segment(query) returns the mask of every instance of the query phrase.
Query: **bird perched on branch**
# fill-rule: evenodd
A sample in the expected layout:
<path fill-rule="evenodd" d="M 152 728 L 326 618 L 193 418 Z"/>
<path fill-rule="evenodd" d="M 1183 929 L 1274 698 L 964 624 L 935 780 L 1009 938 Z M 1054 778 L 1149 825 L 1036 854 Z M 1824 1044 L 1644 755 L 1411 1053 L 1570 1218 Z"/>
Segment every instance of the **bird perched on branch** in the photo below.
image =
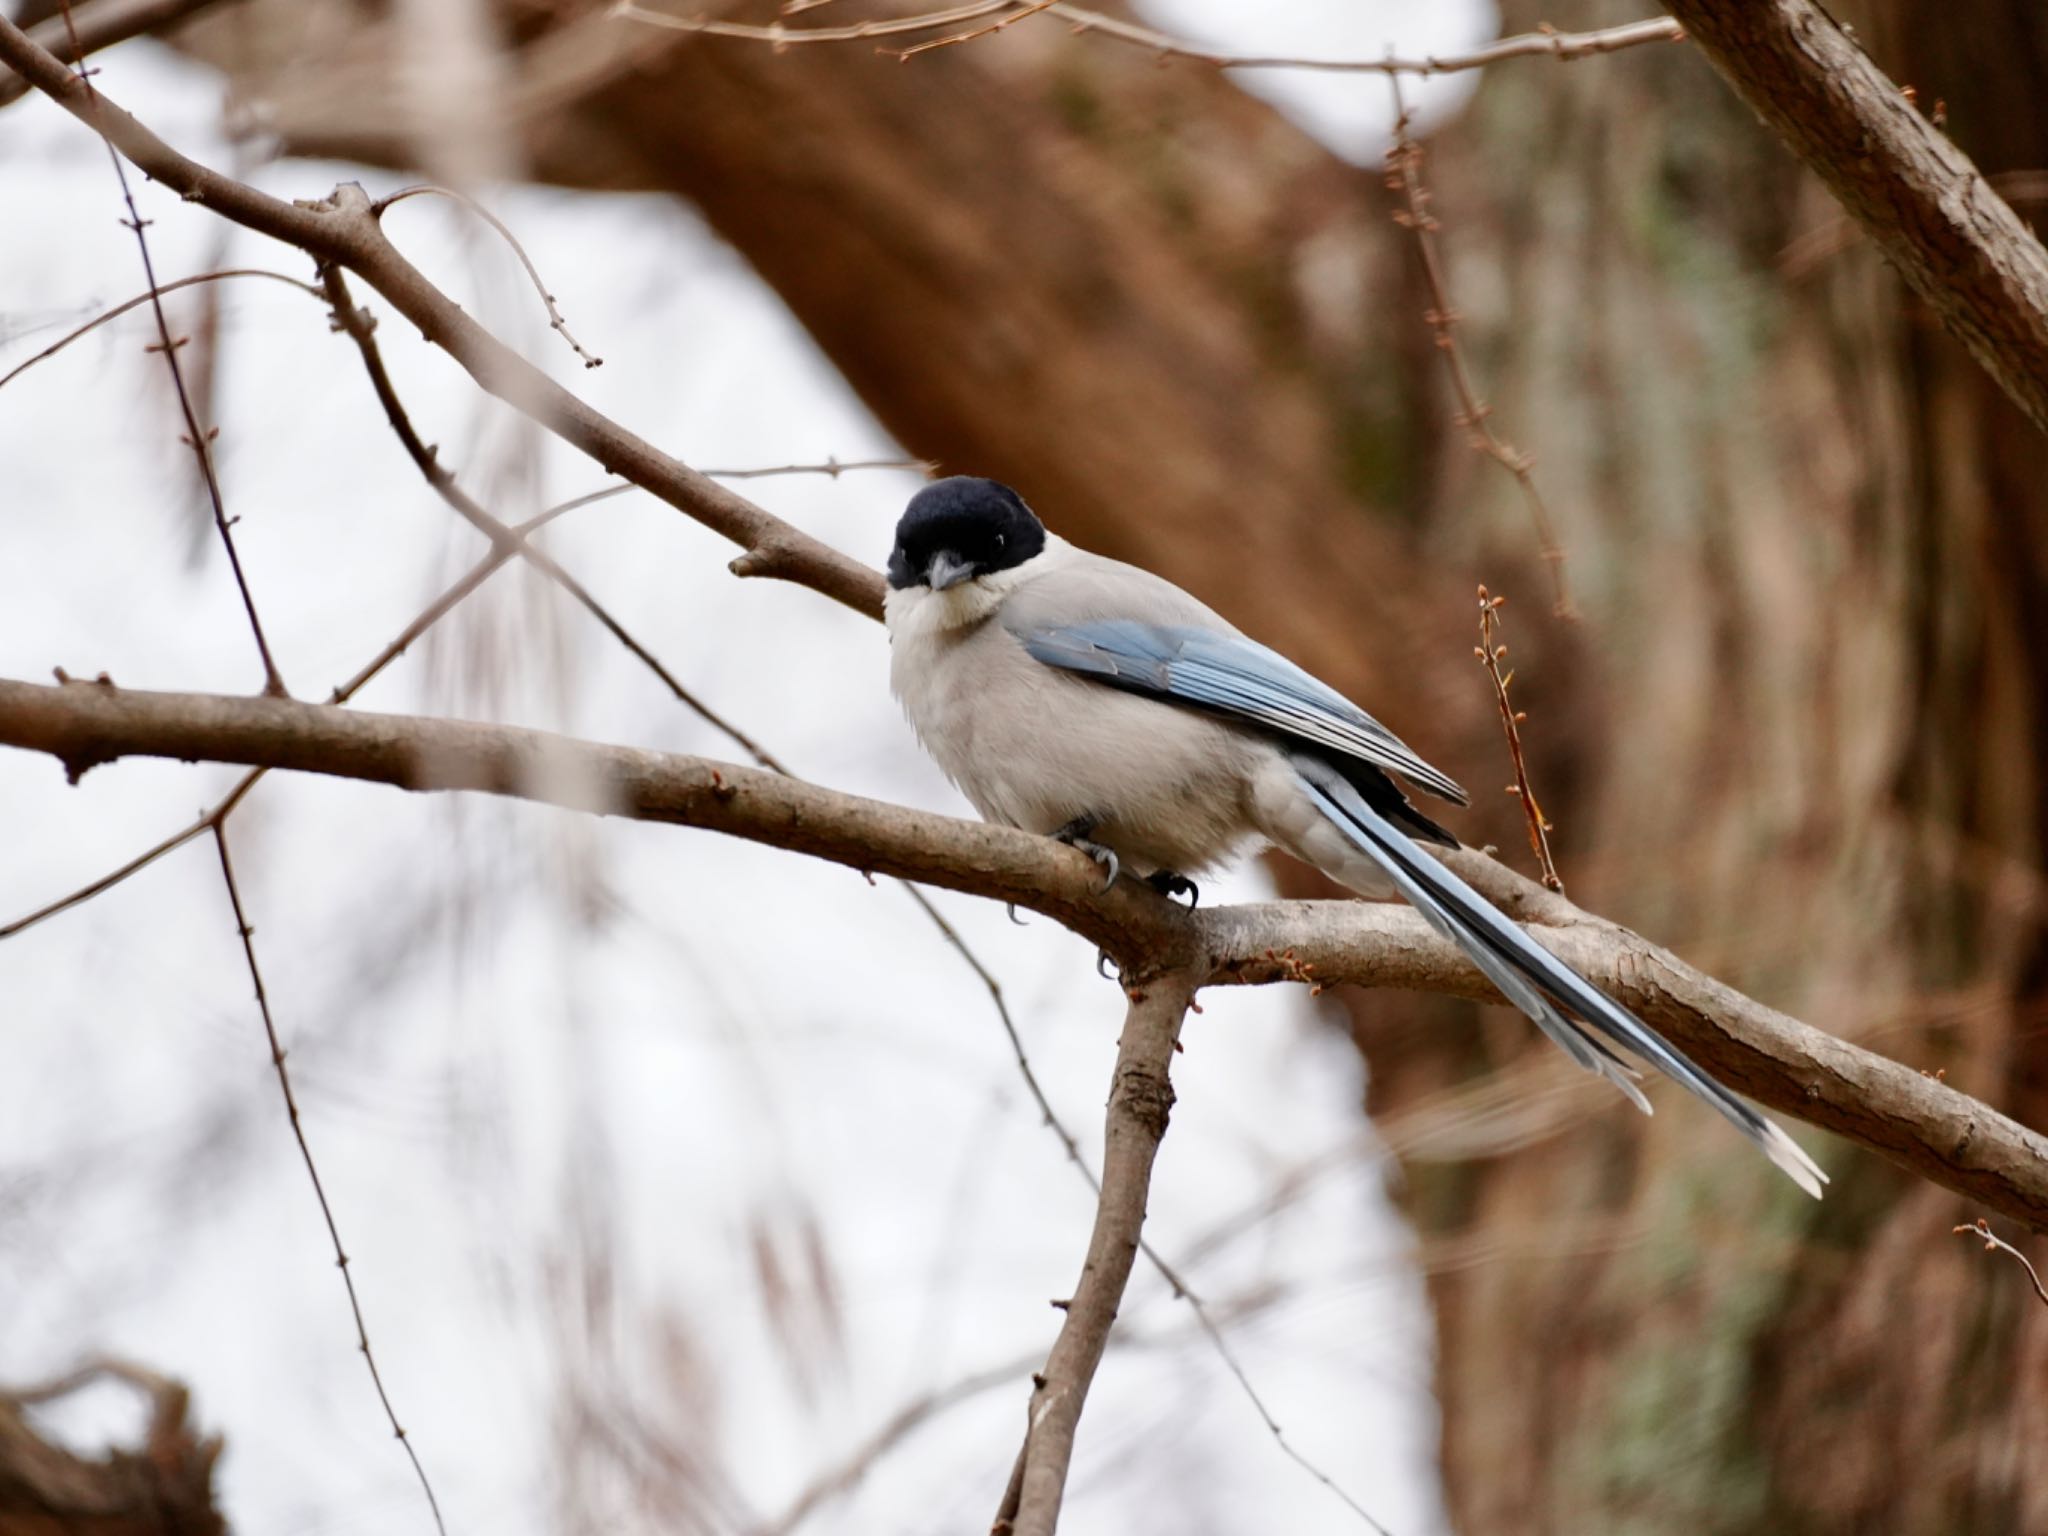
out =
<path fill-rule="evenodd" d="M 1651 1108 L 1615 1045 L 1656 1066 L 1719 1111 L 1808 1193 L 1818 1197 L 1826 1175 L 1788 1136 L 1538 944 L 1421 845 L 1459 846 L 1454 836 L 1409 802 L 1401 783 L 1461 806 L 1466 793 L 1361 709 L 1159 576 L 1080 550 L 1048 531 L 1015 490 L 991 480 L 953 476 L 921 489 L 900 519 L 887 569 L 892 688 L 926 749 L 986 819 L 1059 839 L 1098 860 L 1111 884 L 1122 873 L 1144 878 L 1165 894 L 1198 895 L 1190 877 L 1260 840 L 1278 847 L 1365 897 L 1403 896 L 1579 1065 L 1609 1080 L 1647 1114 Z"/>

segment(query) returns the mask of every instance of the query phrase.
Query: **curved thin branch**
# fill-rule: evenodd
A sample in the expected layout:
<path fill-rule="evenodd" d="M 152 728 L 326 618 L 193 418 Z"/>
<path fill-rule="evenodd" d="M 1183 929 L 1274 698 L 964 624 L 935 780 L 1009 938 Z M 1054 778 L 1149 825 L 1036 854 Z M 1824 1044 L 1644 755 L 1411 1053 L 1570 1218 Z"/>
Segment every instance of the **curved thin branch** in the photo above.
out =
<path fill-rule="evenodd" d="M 53 754 L 74 776 L 122 756 L 143 755 L 289 769 L 380 782 L 415 791 L 475 790 L 605 814 L 692 826 L 1041 911 L 1114 957 L 1135 977 L 1200 963 L 1206 985 L 1294 981 L 1404 988 L 1493 1001 L 1498 997 L 1465 957 L 1405 908 L 1345 901 L 1260 903 L 1187 912 L 1131 881 L 1100 892 L 1100 869 L 1083 854 L 1015 829 L 933 815 L 825 789 L 764 771 L 492 725 L 348 711 L 288 700 L 145 692 L 77 681 L 51 686 L 0 679 L 0 743 Z M 1701 973 L 1667 952 L 1468 851 L 1451 857 L 1462 874 L 1480 877 L 1535 937 L 1735 1090 L 1882 1154 L 1903 1168 L 2035 1229 L 2048 1231 L 2048 1139 L 1945 1084 L 1774 1011 Z"/>
<path fill-rule="evenodd" d="M 240 268 L 207 272 L 168 282 L 106 310 L 0 376 L 0 387 L 4 387 L 22 373 L 60 352 L 97 328 L 162 295 L 190 286 L 239 277 L 260 277 L 287 284 L 319 300 L 324 296 L 319 288 L 285 274 L 265 269 Z"/>
<path fill-rule="evenodd" d="M 587 351 L 569 330 L 559 309 L 556 297 L 549 289 L 524 246 L 505 223 L 478 200 L 454 189 L 430 184 L 418 184 L 377 199 L 371 208 L 378 217 L 397 203 L 418 196 L 438 196 L 456 203 L 487 224 L 509 248 L 521 265 L 550 317 L 550 329 L 555 330 L 589 370 L 601 366 L 603 359 Z"/>

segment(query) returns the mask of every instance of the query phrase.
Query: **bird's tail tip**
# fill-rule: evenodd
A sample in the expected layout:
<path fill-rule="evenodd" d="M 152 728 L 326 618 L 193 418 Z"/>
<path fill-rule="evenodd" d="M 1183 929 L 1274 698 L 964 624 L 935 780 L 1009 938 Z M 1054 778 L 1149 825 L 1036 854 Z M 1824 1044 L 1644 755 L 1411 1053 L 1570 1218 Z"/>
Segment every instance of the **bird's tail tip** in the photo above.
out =
<path fill-rule="evenodd" d="M 1806 1193 L 1817 1200 L 1823 1198 L 1823 1186 L 1829 1182 L 1827 1175 L 1813 1159 L 1780 1127 L 1768 1120 L 1763 1120 L 1758 1142 L 1767 1157 Z"/>

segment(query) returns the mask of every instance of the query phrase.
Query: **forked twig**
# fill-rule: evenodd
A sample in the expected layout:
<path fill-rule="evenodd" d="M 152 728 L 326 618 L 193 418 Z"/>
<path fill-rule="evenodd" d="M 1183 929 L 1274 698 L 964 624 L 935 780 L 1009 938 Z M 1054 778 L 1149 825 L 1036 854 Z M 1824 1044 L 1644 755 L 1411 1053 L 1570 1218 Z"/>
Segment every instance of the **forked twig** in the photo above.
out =
<path fill-rule="evenodd" d="M 1992 1233 L 1985 1219 L 1979 1218 L 1974 1223 L 1953 1227 L 1954 1234 L 1967 1234 L 1983 1239 L 1986 1251 L 2004 1251 L 2016 1259 L 2025 1270 L 2036 1295 L 2044 1304 L 2048 1304 L 2048 1291 L 2034 1265 L 2017 1247 Z"/>
<path fill-rule="evenodd" d="M 1456 423 L 1468 430 L 1470 447 L 1501 465 L 1516 480 L 1530 515 L 1541 555 L 1551 570 L 1556 615 L 1570 619 L 1578 617 L 1564 569 L 1566 558 L 1533 475 L 1534 459 L 1503 440 L 1489 424 L 1493 409 L 1480 398 L 1456 341 L 1455 327 L 1459 317 L 1451 301 L 1436 238 L 1440 225 L 1429 209 L 1430 195 L 1421 178 L 1422 149 L 1409 134 L 1410 118 L 1402 97 L 1398 75 L 1389 76 L 1396 109 L 1392 144 L 1386 156 L 1388 189 L 1402 195 L 1404 206 L 1394 213 L 1395 222 L 1413 232 L 1430 296 L 1430 307 L 1425 313 L 1461 407 Z"/>
<path fill-rule="evenodd" d="M 1141 1232 L 1137 1239 L 1139 1249 L 1177 1298 L 1191 1307 L 1200 1328 L 1281 1450 L 1336 1496 L 1380 1536 L 1387 1536 L 1383 1526 L 1334 1478 L 1292 1444 L 1258 1392 L 1207 1302 Z M 917 885 L 905 882 L 905 887 L 952 945 L 957 949 L 988 990 L 1009 1041 L 1017 1067 L 1046 1127 L 1055 1135 L 1072 1165 L 1099 1199 L 1103 1188 L 1072 1134 L 1056 1112 L 1030 1064 L 1022 1040 L 997 983 Z"/>
<path fill-rule="evenodd" d="M 1504 674 L 1500 668 L 1508 653 L 1507 645 L 1495 641 L 1500 624 L 1499 609 L 1508 601 L 1504 595 L 1490 595 L 1484 584 L 1477 587 L 1481 641 L 1474 653 L 1490 677 L 1516 777 L 1506 790 L 1517 797 L 1523 809 L 1531 848 L 1539 863 L 1542 883 L 1551 890 L 1563 895 L 1564 887 L 1553 862 L 1547 834 L 1554 829 L 1542 812 L 1529 781 L 1519 729 L 1527 714 L 1514 709 L 1507 692 L 1514 675 L 1512 669 Z"/>
<path fill-rule="evenodd" d="M 475 198 L 456 190 L 436 185 L 421 184 L 402 189 L 376 201 L 372 206 L 373 214 L 380 219 L 385 211 L 400 202 L 417 196 L 439 196 L 457 203 L 488 224 L 514 253 L 544 305 L 550 318 L 550 328 L 557 332 L 588 369 L 601 367 L 603 359 L 587 351 L 570 332 L 558 307 L 556 298 L 548 288 L 524 247 L 506 224 Z"/>

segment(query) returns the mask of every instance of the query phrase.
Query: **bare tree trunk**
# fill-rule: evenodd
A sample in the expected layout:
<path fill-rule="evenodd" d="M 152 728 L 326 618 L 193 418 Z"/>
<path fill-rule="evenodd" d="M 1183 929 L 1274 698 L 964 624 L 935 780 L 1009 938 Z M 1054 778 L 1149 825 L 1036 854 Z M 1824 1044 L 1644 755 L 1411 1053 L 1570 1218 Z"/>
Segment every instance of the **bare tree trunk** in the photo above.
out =
<path fill-rule="evenodd" d="M 1515 441 L 1536 450 L 1586 621 L 1576 632 L 1545 617 L 1534 545 L 1512 483 L 1467 451 L 1423 321 L 1423 288 L 1377 176 L 1348 167 L 1215 75 L 1032 24 L 899 66 L 861 50 L 682 41 L 506 0 L 507 121 L 536 176 L 576 186 L 658 188 L 688 198 L 770 280 L 888 427 L 913 451 L 1018 482 L 1065 532 L 1163 571 L 1358 695 L 1470 783 L 1505 779 L 1486 688 L 1470 661 L 1473 579 L 1506 589 L 1535 766 L 1574 896 L 1820 1024 L 1933 1070 L 2036 1125 L 2048 1114 L 2048 950 L 2043 950 L 2044 700 L 2048 447 L 1850 230 L 1832 203 L 1690 49 L 1651 49 L 1565 68 L 1534 61 L 1495 70 L 1428 163 L 1471 360 Z M 2009 1531 L 2048 1529 L 2048 1488 L 2025 1475 L 2040 1436 L 2048 1318 L 1947 1229 L 1975 1213 L 1867 1158 L 1836 1156 L 1832 1198 L 1809 1211 L 1680 1105 L 1647 1126 L 1589 1091 L 1500 1157 L 1408 1168 L 1404 1198 L 1426 1246 L 1513 1255 L 1435 1274 L 1446 1483 L 1469 1536 L 1539 1529 Z M 189 31 L 298 150 L 404 162 L 411 146 L 383 7 L 260 1 Z M 2048 166 L 2048 23 L 2030 0 L 1929 13 L 1909 0 L 1855 0 L 1844 18 L 1991 174 Z M 1494 1073 L 1524 1073 L 1529 1031 L 1459 1005 L 1373 1001 L 1356 1010 L 1376 1114 L 1397 1116 Z M 1505 27 L 1606 25 L 1640 13 L 1612 0 L 1546 11 L 1512 0 Z M 1519 846 L 1506 804 L 1467 821 L 1468 836 Z"/>

